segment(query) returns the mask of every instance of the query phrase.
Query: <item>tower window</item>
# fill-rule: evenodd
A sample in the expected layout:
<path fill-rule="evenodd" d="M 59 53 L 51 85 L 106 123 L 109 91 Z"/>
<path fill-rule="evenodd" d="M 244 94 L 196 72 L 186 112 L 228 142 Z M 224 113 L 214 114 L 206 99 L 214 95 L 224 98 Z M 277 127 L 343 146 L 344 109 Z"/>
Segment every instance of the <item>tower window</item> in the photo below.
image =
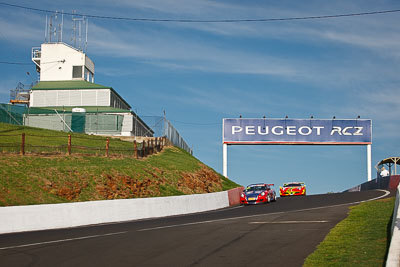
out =
<path fill-rule="evenodd" d="M 73 66 L 73 69 L 72 78 L 82 78 L 83 76 L 82 66 Z"/>

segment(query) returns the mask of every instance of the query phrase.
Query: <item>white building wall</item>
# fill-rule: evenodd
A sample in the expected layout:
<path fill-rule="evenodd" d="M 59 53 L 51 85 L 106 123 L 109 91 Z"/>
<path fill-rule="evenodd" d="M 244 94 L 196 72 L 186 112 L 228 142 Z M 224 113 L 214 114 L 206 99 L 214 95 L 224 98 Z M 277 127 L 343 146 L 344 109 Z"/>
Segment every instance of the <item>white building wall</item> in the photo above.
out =
<path fill-rule="evenodd" d="M 31 107 L 42 107 L 69 106 L 110 106 L 111 89 L 83 89 L 81 90 L 31 90 L 30 95 L 31 99 L 30 104 Z"/>
<path fill-rule="evenodd" d="M 109 91 L 101 90 L 97 90 L 97 106 L 110 106 L 111 102 L 110 101 L 110 93 Z"/>
<path fill-rule="evenodd" d="M 44 107 L 46 104 L 46 100 L 45 102 L 46 96 L 46 92 L 44 91 L 34 91 L 36 92 L 31 91 L 30 94 L 30 106 L 33 107 Z"/>
<path fill-rule="evenodd" d="M 57 106 L 69 106 L 70 104 L 70 91 L 66 90 L 62 91 L 61 89 L 58 93 Z"/>
<path fill-rule="evenodd" d="M 82 106 L 97 106 L 97 90 L 83 90 L 81 91 L 82 95 Z"/>
<path fill-rule="evenodd" d="M 133 130 L 134 132 L 133 126 L 134 128 L 134 119 L 132 114 L 124 114 L 124 117 L 121 131 L 121 135 L 124 136 L 130 136 L 134 135 Z"/>
<path fill-rule="evenodd" d="M 94 76 L 94 63 L 82 52 L 63 43 L 46 43 L 41 45 L 40 72 L 40 81 L 53 81 L 74 80 L 73 75 L 73 66 L 82 66 L 82 77 L 77 80 L 84 80 L 84 74 L 85 66 Z M 90 82 L 94 82 L 91 79 Z"/>
<path fill-rule="evenodd" d="M 81 94 L 80 90 L 70 90 L 69 106 L 76 106 L 80 105 L 81 101 Z"/>
<path fill-rule="evenodd" d="M 45 95 L 45 102 L 48 103 L 54 103 L 56 105 L 58 102 L 58 92 L 56 91 L 47 91 Z M 55 106 L 53 105 L 47 105 L 50 106 Z"/>

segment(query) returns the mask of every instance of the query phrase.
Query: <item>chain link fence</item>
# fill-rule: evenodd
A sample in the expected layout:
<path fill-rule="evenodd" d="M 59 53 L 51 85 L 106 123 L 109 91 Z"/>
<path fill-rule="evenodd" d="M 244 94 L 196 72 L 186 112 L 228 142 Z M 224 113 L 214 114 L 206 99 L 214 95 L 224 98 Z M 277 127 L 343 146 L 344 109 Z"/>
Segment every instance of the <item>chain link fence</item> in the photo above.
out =
<path fill-rule="evenodd" d="M 25 111 L 26 108 L 22 106 L 19 106 L 7 104 L 0 104 L 0 122 L 12 124 L 17 125 L 24 125 L 23 119 L 23 115 Z"/>
<path fill-rule="evenodd" d="M 142 116 L 142 117 L 146 122 L 153 129 L 155 137 L 156 136 L 164 136 L 175 146 L 179 147 L 183 149 L 192 155 L 193 155 L 193 151 L 180 134 L 177 129 L 173 126 L 171 122 L 164 117 L 160 116 Z"/>
<path fill-rule="evenodd" d="M 17 125 L 28 126 L 66 132 L 83 133 L 98 135 L 123 136 L 125 116 L 121 114 L 108 114 L 99 112 L 83 113 L 68 111 L 62 109 L 58 111 L 56 109 L 30 108 L 22 106 L 7 104 L 0 104 L 0 122 Z M 141 116 L 140 118 L 135 114 L 129 117 L 133 121 L 128 125 L 135 136 L 143 136 L 166 137 L 173 145 L 181 148 L 193 155 L 193 151 L 170 121 L 162 116 Z"/>

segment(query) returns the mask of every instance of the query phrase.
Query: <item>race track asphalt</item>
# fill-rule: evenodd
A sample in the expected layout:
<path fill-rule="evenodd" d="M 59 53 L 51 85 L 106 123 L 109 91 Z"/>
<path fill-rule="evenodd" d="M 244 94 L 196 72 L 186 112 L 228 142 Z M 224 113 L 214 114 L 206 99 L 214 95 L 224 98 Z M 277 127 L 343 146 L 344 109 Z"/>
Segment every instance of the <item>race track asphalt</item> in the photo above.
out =
<path fill-rule="evenodd" d="M 346 217 L 350 206 L 358 202 L 384 196 L 386 192 L 379 190 L 370 191 L 280 198 L 276 202 L 262 205 L 240 206 L 214 211 L 188 215 L 82 227 L 0 235 L 0 266 L 243 266 L 302 266 L 305 259 L 316 247 L 336 224 Z"/>

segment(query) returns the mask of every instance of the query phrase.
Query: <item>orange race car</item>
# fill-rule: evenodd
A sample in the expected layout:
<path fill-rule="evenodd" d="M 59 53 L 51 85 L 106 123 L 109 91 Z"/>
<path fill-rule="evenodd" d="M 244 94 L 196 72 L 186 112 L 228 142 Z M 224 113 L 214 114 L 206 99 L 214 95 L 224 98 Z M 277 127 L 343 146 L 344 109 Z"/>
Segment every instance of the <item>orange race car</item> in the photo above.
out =
<path fill-rule="evenodd" d="M 284 183 L 283 186 L 280 187 L 280 195 L 281 197 L 288 196 L 297 195 L 301 195 L 305 196 L 306 194 L 306 186 L 304 182 L 291 182 L 289 183 Z"/>

